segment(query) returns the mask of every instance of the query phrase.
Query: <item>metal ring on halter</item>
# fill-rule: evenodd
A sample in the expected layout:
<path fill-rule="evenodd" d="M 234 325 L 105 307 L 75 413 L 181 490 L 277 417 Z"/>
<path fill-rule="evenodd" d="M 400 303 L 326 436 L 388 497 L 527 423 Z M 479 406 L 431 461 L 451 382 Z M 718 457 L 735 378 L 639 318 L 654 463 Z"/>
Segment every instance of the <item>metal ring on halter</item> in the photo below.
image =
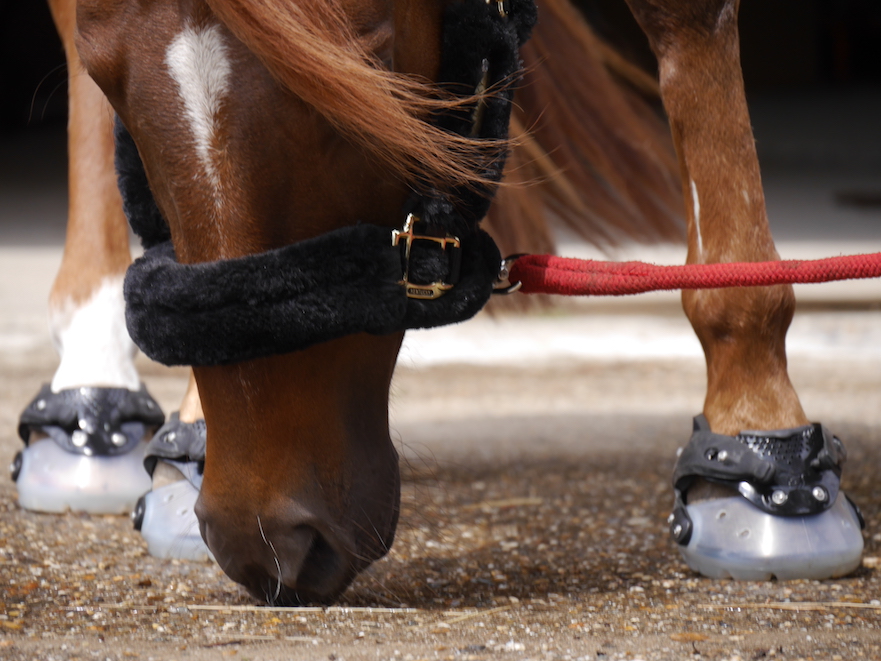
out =
<path fill-rule="evenodd" d="M 501 261 L 500 268 L 492 293 L 495 295 L 509 295 L 518 291 L 522 286 L 522 282 L 510 283 L 509 279 L 511 267 L 515 261 L 525 255 L 522 253 L 509 256 L 505 258 Z"/>
<path fill-rule="evenodd" d="M 675 506 L 669 520 L 670 532 L 690 566 L 706 576 L 754 580 L 801 578 L 826 578 L 847 574 L 859 565 L 863 546 L 861 530 L 864 522 L 858 508 L 839 489 L 841 467 L 847 454 L 841 441 L 818 424 L 777 431 L 743 431 L 735 437 L 712 433 L 705 416 L 695 417 L 693 435 L 679 456 L 674 473 Z M 699 478 L 727 487 L 740 495 L 691 502 L 687 502 L 687 492 Z"/>

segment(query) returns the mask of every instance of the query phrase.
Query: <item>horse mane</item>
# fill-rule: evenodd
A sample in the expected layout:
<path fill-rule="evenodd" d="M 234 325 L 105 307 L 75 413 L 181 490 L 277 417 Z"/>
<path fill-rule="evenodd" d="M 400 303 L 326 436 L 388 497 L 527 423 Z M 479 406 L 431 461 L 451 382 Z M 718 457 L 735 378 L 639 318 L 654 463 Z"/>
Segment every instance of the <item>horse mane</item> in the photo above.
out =
<path fill-rule="evenodd" d="M 391 171 L 408 181 L 421 180 L 444 189 L 457 185 L 487 184 L 482 174 L 486 161 L 513 144 L 505 178 L 485 224 L 504 253 L 550 251 L 556 246 L 549 220 L 558 220 L 599 246 L 614 246 L 627 239 L 642 241 L 683 240 L 684 226 L 677 162 L 668 129 L 656 109 L 659 96 L 657 82 L 605 45 L 568 0 L 543 0 L 538 26 L 521 52 L 525 68 L 524 81 L 516 96 L 509 142 L 477 140 L 449 133 L 423 120 L 432 113 L 471 101 L 446 97 L 435 84 L 383 68 L 354 32 L 350 21 L 336 0 L 206 0 L 216 15 L 264 64 L 279 82 L 315 108 L 343 133 L 381 158 Z"/>
<path fill-rule="evenodd" d="M 432 113 L 472 101 L 444 95 L 437 86 L 410 75 L 390 71 L 379 65 L 366 44 L 355 34 L 349 19 L 336 0 L 207 0 L 212 11 L 262 62 L 280 83 L 313 107 L 345 135 L 381 158 L 391 171 L 407 180 L 420 179 L 443 189 L 458 185 L 494 184 L 482 174 L 488 159 L 493 159 L 508 146 L 506 141 L 478 140 L 453 134 L 423 120 Z"/>
<path fill-rule="evenodd" d="M 657 82 L 600 39 L 569 0 L 542 0 L 539 21 L 530 40 L 521 50 L 525 71 L 524 82 L 517 91 L 511 127 L 512 150 L 506 171 L 506 186 L 501 187 L 485 224 L 504 254 L 554 251 L 555 241 L 551 221 L 558 220 L 600 248 L 614 247 L 627 240 L 645 242 L 684 240 L 684 216 L 678 164 L 668 126 L 658 110 L 660 94 Z"/>

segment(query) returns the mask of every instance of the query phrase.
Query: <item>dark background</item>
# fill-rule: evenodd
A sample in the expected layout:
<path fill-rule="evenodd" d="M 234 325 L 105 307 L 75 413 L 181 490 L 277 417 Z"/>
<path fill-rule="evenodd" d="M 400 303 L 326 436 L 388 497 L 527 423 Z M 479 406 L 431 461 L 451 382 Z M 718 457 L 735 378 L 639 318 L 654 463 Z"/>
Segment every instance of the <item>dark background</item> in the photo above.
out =
<path fill-rule="evenodd" d="M 881 85 L 881 2 L 873 0 L 744 0 L 740 15 L 743 66 L 748 92 L 813 87 L 849 88 Z M 46 3 L 40 0 L 0 0 L 0 131 L 7 132 L 64 122 L 66 109 L 66 72 L 63 54 Z M 596 29 L 632 59 L 651 69 L 655 65 L 645 39 L 630 15 L 623 0 L 578 0 Z"/>

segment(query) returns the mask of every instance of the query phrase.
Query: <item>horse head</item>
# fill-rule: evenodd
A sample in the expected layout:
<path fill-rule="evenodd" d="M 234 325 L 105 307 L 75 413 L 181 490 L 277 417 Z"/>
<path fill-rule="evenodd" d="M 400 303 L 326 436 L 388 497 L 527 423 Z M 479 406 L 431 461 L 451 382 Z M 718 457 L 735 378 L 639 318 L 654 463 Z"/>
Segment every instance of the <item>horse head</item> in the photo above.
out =
<path fill-rule="evenodd" d="M 418 179 L 422 187 L 487 184 L 472 138 L 441 130 L 423 119 L 447 102 L 427 82 L 438 79 L 445 4 L 410 0 L 303 0 L 296 2 L 237 0 L 135 3 L 81 0 L 78 10 L 78 49 L 89 73 L 103 90 L 136 145 L 153 198 L 173 243 L 174 258 L 182 265 L 239 261 L 360 223 L 381 228 L 400 227 L 403 209 Z M 245 349 L 234 357 L 193 367 L 208 428 L 204 481 L 196 508 L 203 537 L 224 571 L 258 598 L 273 603 L 329 602 L 339 596 L 358 572 L 388 551 L 394 537 L 400 497 L 399 461 L 388 431 L 388 389 L 403 334 L 397 327 L 383 332 L 347 332 L 281 355 L 265 356 Z M 221 312 L 191 323 L 186 345 L 225 337 L 228 319 Z M 235 278 L 204 276 L 207 298 L 236 288 Z M 317 296 L 313 309 L 333 308 L 333 302 Z M 254 298 L 271 296 L 258 286 Z M 201 301 L 200 290 L 188 295 Z"/>

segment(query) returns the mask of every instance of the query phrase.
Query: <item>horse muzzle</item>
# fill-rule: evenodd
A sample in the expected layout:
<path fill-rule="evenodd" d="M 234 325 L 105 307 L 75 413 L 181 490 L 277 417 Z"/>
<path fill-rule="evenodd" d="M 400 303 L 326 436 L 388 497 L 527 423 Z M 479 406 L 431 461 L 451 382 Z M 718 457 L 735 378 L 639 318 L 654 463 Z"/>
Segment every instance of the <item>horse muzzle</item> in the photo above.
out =
<path fill-rule="evenodd" d="M 224 572 L 233 580 L 243 585 L 255 599 L 274 605 L 330 604 L 338 598 L 361 569 L 384 553 L 393 536 L 394 526 L 385 534 L 388 538 L 379 545 L 380 552 L 364 545 L 351 530 L 329 524 L 327 515 L 315 516 L 299 505 L 291 504 L 282 512 L 265 517 L 255 515 L 249 524 L 230 525 L 232 519 L 213 516 L 199 500 L 196 507 L 202 535 Z"/>

